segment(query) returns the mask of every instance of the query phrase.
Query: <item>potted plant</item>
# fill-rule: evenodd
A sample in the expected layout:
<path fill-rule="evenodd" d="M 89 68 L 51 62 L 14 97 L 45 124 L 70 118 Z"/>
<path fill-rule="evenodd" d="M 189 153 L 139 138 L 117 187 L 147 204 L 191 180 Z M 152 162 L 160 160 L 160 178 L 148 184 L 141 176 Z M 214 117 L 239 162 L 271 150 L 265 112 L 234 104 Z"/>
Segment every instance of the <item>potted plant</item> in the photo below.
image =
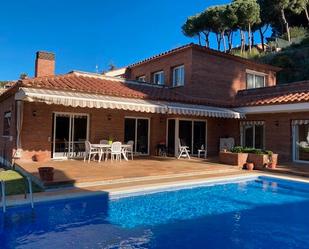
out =
<path fill-rule="evenodd" d="M 268 167 L 272 169 L 275 169 L 277 165 L 278 161 L 278 154 L 275 154 L 271 151 L 267 151 L 268 157 L 269 155 L 269 160 Z"/>
<path fill-rule="evenodd" d="M 38 169 L 40 177 L 42 181 L 53 181 L 54 177 L 54 168 L 52 167 L 39 167 Z"/>
<path fill-rule="evenodd" d="M 254 170 L 254 163 L 252 162 L 247 162 L 246 165 L 246 169 L 250 171 Z"/>
<path fill-rule="evenodd" d="M 46 155 L 38 153 L 39 154 L 35 154 L 32 156 L 32 160 L 35 162 L 41 162 L 46 160 Z"/>
<path fill-rule="evenodd" d="M 108 144 L 111 145 L 113 142 L 113 136 L 109 136 L 108 140 Z"/>

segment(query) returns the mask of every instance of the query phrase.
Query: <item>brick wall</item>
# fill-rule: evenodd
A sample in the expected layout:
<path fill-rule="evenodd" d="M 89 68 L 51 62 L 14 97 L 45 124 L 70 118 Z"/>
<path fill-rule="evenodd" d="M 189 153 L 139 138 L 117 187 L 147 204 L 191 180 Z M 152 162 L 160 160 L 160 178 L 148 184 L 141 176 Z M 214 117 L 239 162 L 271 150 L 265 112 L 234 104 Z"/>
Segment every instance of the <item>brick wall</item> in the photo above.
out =
<path fill-rule="evenodd" d="M 184 65 L 185 69 L 185 82 L 189 82 L 191 79 L 191 73 L 192 53 L 191 49 L 186 49 L 188 50 L 183 50 L 165 57 L 162 57 L 140 65 L 135 66 L 130 69 L 126 77 L 132 80 L 136 80 L 137 77 L 144 75 L 146 76 L 146 82 L 152 82 L 152 73 L 159 71 L 164 71 L 165 79 L 165 85 L 172 86 L 172 69 L 177 66 Z"/>
<path fill-rule="evenodd" d="M 272 71 L 267 71 L 262 67 L 254 66 L 238 62 L 234 60 L 216 56 L 193 48 L 192 63 L 192 77 L 191 82 L 187 83 L 183 89 L 184 93 L 190 94 L 194 96 L 203 97 L 215 100 L 221 100 L 225 102 L 229 102 L 233 100 L 238 90 L 246 89 L 246 69 L 262 72 L 267 74 L 266 83 L 267 86 L 275 85 L 275 75 Z"/>
<path fill-rule="evenodd" d="M 74 108 L 52 105 L 48 105 L 40 103 L 30 103 L 26 102 L 24 106 L 24 119 L 22 135 L 23 159 L 30 160 L 36 154 L 41 154 L 47 159 L 51 157 L 51 151 L 52 147 L 51 142 L 53 125 L 52 124 L 52 120 L 53 112 L 57 112 L 78 113 L 89 114 L 90 119 L 89 136 L 90 143 L 98 143 L 102 139 L 108 139 L 111 135 L 117 140 L 124 141 L 124 120 L 125 116 L 140 117 L 150 118 L 150 154 L 155 154 L 155 150 L 156 146 L 159 141 L 165 140 L 165 125 L 166 119 L 160 115 L 156 114 L 139 113 L 135 112 L 111 110 L 82 108 Z M 32 116 L 34 112 L 36 116 Z M 111 120 L 108 119 L 109 114 Z"/>
<path fill-rule="evenodd" d="M 293 143 L 292 134 L 292 128 L 291 124 L 292 120 L 299 119 L 306 119 L 306 117 L 309 117 L 309 112 L 300 112 L 298 113 L 277 113 L 249 115 L 246 116 L 246 121 L 265 121 L 265 148 L 279 154 L 279 162 L 292 161 L 292 141 Z M 240 130 L 238 127 L 234 132 L 240 137 Z"/>
<path fill-rule="evenodd" d="M 98 143 L 100 139 L 107 139 L 111 135 L 117 140 L 124 141 L 124 120 L 125 116 L 132 117 L 141 117 L 150 118 L 150 154 L 153 155 L 155 154 L 156 145 L 161 141 L 165 141 L 166 137 L 166 124 L 167 118 L 171 118 L 176 117 L 188 119 L 196 119 L 196 117 L 184 116 L 171 116 L 156 114 L 152 114 L 133 112 L 129 112 L 114 110 L 110 110 L 82 108 L 73 108 L 61 106 L 25 102 L 24 109 L 24 120 L 22 134 L 23 159 L 30 160 L 36 154 L 41 154 L 48 160 L 51 156 L 52 147 L 51 142 L 53 125 L 52 124 L 52 116 L 53 112 L 84 113 L 90 115 L 89 140 L 93 143 Z M 230 125 L 228 129 L 226 124 L 230 124 L 238 125 L 238 121 L 230 119 L 203 118 L 200 120 L 207 120 L 207 142 L 209 155 L 218 155 L 219 141 L 220 137 L 231 136 L 236 129 L 232 130 Z M 107 120 L 109 115 L 112 120 Z"/>
<path fill-rule="evenodd" d="M 238 90 L 246 89 L 246 69 L 251 70 L 267 74 L 266 75 L 266 86 L 272 86 L 276 85 L 276 73 L 263 66 L 255 64 L 241 62 L 237 60 L 209 53 L 197 48 L 193 48 L 189 47 L 189 48 L 149 61 L 133 67 L 129 70 L 126 77 L 133 80 L 140 76 L 145 75 L 147 83 L 152 81 L 151 75 L 154 72 L 163 70 L 165 74 L 166 86 L 172 86 L 172 68 L 183 64 L 185 67 L 185 86 L 181 87 L 177 87 L 177 91 L 185 94 L 217 101 L 229 104 L 232 102 Z"/>

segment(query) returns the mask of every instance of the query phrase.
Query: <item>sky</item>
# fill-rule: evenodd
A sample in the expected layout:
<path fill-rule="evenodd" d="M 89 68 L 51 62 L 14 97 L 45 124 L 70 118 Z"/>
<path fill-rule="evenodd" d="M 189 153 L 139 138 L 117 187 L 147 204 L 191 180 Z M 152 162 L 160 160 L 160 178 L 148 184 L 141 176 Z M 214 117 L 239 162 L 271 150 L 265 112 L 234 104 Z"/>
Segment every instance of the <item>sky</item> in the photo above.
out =
<path fill-rule="evenodd" d="M 222 4 L 230 2 L 225 0 L 129 0 L 73 0 L 12 0 L 8 1 L 1 1 L 0 30 L 0 80 L 16 80 L 22 72 L 32 77 L 34 73 L 35 52 L 43 50 L 56 53 L 56 74 L 62 74 L 74 70 L 96 72 L 96 65 L 100 71 L 106 70 L 111 63 L 118 67 L 122 67 L 156 54 L 195 41 L 191 38 L 185 37 L 180 30 L 187 17 L 202 11 L 209 6 Z"/>

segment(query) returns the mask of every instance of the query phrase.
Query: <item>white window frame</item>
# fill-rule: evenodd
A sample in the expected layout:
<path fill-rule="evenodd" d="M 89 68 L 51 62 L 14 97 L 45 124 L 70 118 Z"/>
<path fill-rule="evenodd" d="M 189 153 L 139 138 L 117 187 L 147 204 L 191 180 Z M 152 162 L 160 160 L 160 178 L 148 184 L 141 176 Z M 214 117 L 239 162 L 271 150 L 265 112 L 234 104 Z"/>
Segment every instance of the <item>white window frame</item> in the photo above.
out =
<path fill-rule="evenodd" d="M 144 75 L 139 76 L 137 77 L 137 81 L 144 82 L 146 82 L 146 76 Z"/>
<path fill-rule="evenodd" d="M 261 125 L 263 126 L 263 148 L 259 148 L 261 149 L 265 149 L 266 146 L 265 145 L 266 140 L 265 131 L 265 122 L 261 121 L 252 121 L 252 123 L 248 124 L 240 124 L 240 132 L 241 138 L 240 136 L 241 142 L 241 146 L 243 147 L 246 145 L 244 144 L 245 128 L 247 126 L 253 126 L 253 144 L 252 142 L 253 146 L 251 147 L 255 148 L 255 134 L 256 126 Z M 264 123 L 259 123 L 259 122 L 263 122 Z"/>
<path fill-rule="evenodd" d="M 173 86 L 175 87 L 180 86 L 184 86 L 185 76 L 185 70 L 184 65 L 180 65 L 180 66 L 175 67 L 171 70 L 173 70 Z M 177 69 L 182 69 L 183 71 L 183 73 L 182 82 L 176 82 L 176 70 L 179 70 Z"/>
<path fill-rule="evenodd" d="M 256 76 L 264 77 L 263 78 L 263 85 L 262 87 L 265 87 L 266 85 L 266 78 L 267 74 L 264 73 L 251 70 L 248 70 L 247 68 L 246 73 L 246 89 L 250 89 L 261 88 L 261 87 L 256 87 Z M 248 74 L 252 75 L 253 77 L 253 86 L 252 88 L 248 88 Z"/>
<path fill-rule="evenodd" d="M 52 141 L 53 145 L 52 158 L 50 159 L 54 160 L 65 159 L 69 159 L 70 157 L 71 150 L 73 145 L 71 144 L 72 142 L 72 135 L 74 132 L 74 124 L 72 125 L 73 120 L 74 116 L 87 116 L 87 128 L 86 141 L 89 141 L 90 121 L 90 115 L 87 113 L 80 113 L 62 112 L 53 112 L 54 119 L 53 122 L 53 128 Z M 56 129 L 56 117 L 62 115 L 66 116 L 70 118 L 69 129 L 69 150 L 67 156 L 63 155 L 64 156 L 56 154 L 55 149 Z"/>
<path fill-rule="evenodd" d="M 299 163 L 303 163 L 308 164 L 308 161 L 297 159 L 297 148 L 296 144 L 299 138 L 298 135 L 299 137 L 298 130 L 298 125 L 300 124 L 293 124 L 293 121 L 292 123 L 292 158 L 293 162 Z M 295 119 L 294 121 L 296 121 Z"/>
<path fill-rule="evenodd" d="M 160 71 L 154 72 L 152 76 L 152 81 L 154 84 L 163 85 L 165 84 L 165 78 L 164 71 L 162 70 Z M 156 82 L 155 79 L 158 74 L 159 76 L 159 80 L 160 78 L 159 82 Z"/>

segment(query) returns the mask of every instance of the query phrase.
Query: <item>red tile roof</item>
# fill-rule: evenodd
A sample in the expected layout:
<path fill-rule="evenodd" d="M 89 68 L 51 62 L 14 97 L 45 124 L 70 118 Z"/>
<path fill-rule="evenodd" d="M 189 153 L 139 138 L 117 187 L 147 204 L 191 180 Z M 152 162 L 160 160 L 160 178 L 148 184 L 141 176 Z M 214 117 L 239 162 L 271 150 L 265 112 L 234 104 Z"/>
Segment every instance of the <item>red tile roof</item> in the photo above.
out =
<path fill-rule="evenodd" d="M 62 75 L 24 79 L 19 81 L 10 88 L 0 95 L 0 100 L 7 98 L 17 91 L 19 87 L 28 87 L 55 90 L 63 90 L 104 95 L 119 97 L 144 99 L 175 102 L 209 105 L 216 106 L 227 107 L 251 106 L 296 103 L 309 102 L 309 81 L 299 82 L 262 88 L 239 91 L 234 102 L 229 104 L 225 102 L 193 97 L 179 92 L 175 88 L 171 88 L 132 81 L 95 74 L 78 72 L 73 72 L 68 74 Z"/>
<path fill-rule="evenodd" d="M 151 84 L 125 80 L 123 79 L 104 76 L 96 74 L 77 72 L 73 72 L 68 74 L 62 75 L 25 79 L 18 82 L 19 86 L 24 87 L 40 88 L 54 90 L 63 90 L 80 92 L 105 95 L 119 97 L 144 99 L 179 102 L 199 104 L 205 104 L 218 106 L 222 106 L 223 103 L 216 101 L 212 101 L 202 98 L 194 98 L 177 92 L 177 89 L 169 89 L 171 88 Z"/>
<path fill-rule="evenodd" d="M 235 106 L 249 106 L 266 105 L 281 104 L 296 103 L 309 102 L 309 81 L 301 81 L 303 82 L 298 82 L 270 87 L 261 88 L 239 91 L 236 97 Z"/>
<path fill-rule="evenodd" d="M 130 68 L 135 67 L 153 60 L 161 58 L 165 56 L 185 50 L 190 48 L 197 49 L 206 53 L 232 60 L 249 65 L 253 65 L 272 70 L 277 72 L 281 70 L 281 68 L 265 64 L 260 63 L 247 59 L 227 53 L 225 53 L 196 44 L 192 43 L 190 43 L 164 52 L 153 56 L 143 60 L 130 65 L 127 67 Z"/>

